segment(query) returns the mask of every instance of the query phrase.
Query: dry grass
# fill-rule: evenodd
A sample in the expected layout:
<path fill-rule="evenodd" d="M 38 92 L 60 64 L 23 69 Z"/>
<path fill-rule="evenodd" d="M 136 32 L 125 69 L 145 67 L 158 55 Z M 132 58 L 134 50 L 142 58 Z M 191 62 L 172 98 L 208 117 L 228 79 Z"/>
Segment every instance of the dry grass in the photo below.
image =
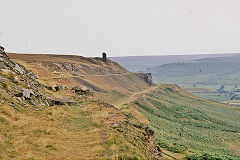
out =
<path fill-rule="evenodd" d="M 0 159 L 86 159 L 90 158 L 94 159 L 99 158 L 115 158 L 122 154 L 137 155 L 144 158 L 144 154 L 139 151 L 111 126 L 115 123 L 121 124 L 126 120 L 124 114 L 116 109 L 107 107 L 92 102 L 81 107 L 69 107 L 57 106 L 40 111 L 26 110 L 22 113 L 14 111 L 14 109 L 7 106 L 0 106 L 0 145 L 1 149 L 0 154 Z M 132 153 L 132 151 L 137 151 L 136 153 Z M 129 150 L 124 149 L 129 147 Z"/>
<path fill-rule="evenodd" d="M 79 73 L 83 75 L 101 75 L 117 73 L 124 73 L 128 72 L 127 70 L 123 68 L 119 65 L 109 60 L 105 63 L 102 61 L 97 59 L 91 58 L 87 58 L 79 56 L 65 55 L 56 55 L 36 54 L 22 54 L 8 53 L 9 57 L 17 61 L 22 64 L 26 67 L 31 66 L 35 66 L 32 68 L 43 68 L 42 66 L 48 67 L 48 69 L 57 71 L 58 69 L 65 70 L 67 70 L 59 64 L 65 63 L 66 66 L 69 66 L 74 65 L 76 69 L 79 69 Z"/>
<path fill-rule="evenodd" d="M 105 92 L 96 92 L 94 96 L 82 100 L 81 105 L 77 106 L 56 106 L 37 111 L 24 109 L 19 112 L 15 111 L 8 106 L 0 106 L 0 117 L 4 117 L 0 121 L 0 146 L 3 150 L 0 150 L 0 159 L 82 159 L 117 158 L 118 156 L 137 157 L 141 159 L 146 159 L 146 150 L 145 134 L 143 129 L 136 128 L 131 124 L 149 124 L 148 120 L 139 112 L 134 107 L 136 105 L 131 103 L 139 93 L 148 88 L 145 83 L 132 73 L 127 71 L 117 64 L 110 61 L 106 64 L 93 58 L 87 59 L 83 57 L 75 56 L 35 55 L 31 55 L 9 54 L 11 58 L 23 65 L 28 69 L 39 75 L 40 79 L 38 81 L 49 86 L 55 86 L 59 84 L 71 87 L 82 84 L 74 79 L 74 77 L 80 77 L 89 83 L 102 89 Z M 71 90 L 62 90 L 57 92 L 46 90 L 51 95 L 58 97 L 70 96 L 76 99 L 76 95 Z M 61 63 L 75 64 L 79 70 L 78 72 L 61 69 L 53 69 Z M 102 105 L 95 102 L 94 100 L 100 99 L 110 103 L 116 104 L 120 110 Z M 112 124 L 119 124 L 120 127 L 114 128 Z M 124 107 L 124 103 L 130 103 L 128 107 Z M 64 73 L 64 77 L 59 76 Z M 6 112 L 10 114 L 2 114 Z"/>
<path fill-rule="evenodd" d="M 58 159 L 76 157 L 86 158 L 87 157 L 95 157 L 98 152 L 101 152 L 102 148 L 99 141 L 98 130 L 93 130 L 92 127 L 97 124 L 92 123 L 90 119 L 86 116 L 84 112 L 78 111 L 73 113 L 70 108 L 55 107 L 42 111 L 35 112 L 33 111 L 24 111 L 24 113 L 15 113 L 17 120 L 12 119 L 11 117 L 7 117 L 1 114 L 1 117 L 4 117 L 9 124 L 1 125 L 1 135 L 5 136 L 5 140 L 1 141 L 1 147 L 5 148 L 1 152 L 1 157 L 4 159 L 10 158 L 23 159 L 27 158 L 42 159 Z M 1 113 L 5 112 L 9 114 L 8 107 L 1 106 Z M 95 141 L 91 140 L 95 139 Z"/>
<path fill-rule="evenodd" d="M 38 81 L 46 85 L 51 86 L 55 86 L 59 84 L 66 86 L 72 87 L 78 85 L 82 85 L 81 82 L 76 81 L 73 77 L 78 77 L 99 88 L 107 92 L 103 93 L 97 93 L 97 96 L 105 101 L 112 103 L 120 99 L 130 95 L 148 88 L 145 82 L 141 80 L 135 75 L 132 73 L 127 71 L 116 63 L 109 61 L 107 63 L 91 58 L 86 58 L 78 56 L 49 55 L 11 54 L 9 56 L 19 63 L 23 65 L 28 69 L 39 75 L 40 79 Z M 65 68 L 59 67 L 62 64 L 73 64 L 80 70 L 76 71 L 66 70 Z M 64 73 L 64 77 L 60 76 Z"/>

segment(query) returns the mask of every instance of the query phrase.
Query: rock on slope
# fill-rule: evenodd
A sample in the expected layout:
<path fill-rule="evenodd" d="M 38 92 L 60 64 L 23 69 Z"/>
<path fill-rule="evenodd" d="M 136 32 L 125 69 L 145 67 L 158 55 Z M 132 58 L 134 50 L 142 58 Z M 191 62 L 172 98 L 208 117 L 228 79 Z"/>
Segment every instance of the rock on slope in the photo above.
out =
<path fill-rule="evenodd" d="M 47 96 L 44 93 L 44 86 L 37 81 L 36 80 L 38 76 L 29 70 L 28 70 L 23 66 L 15 62 L 15 61 L 8 57 L 8 56 L 4 51 L 3 47 L 1 47 L 0 52 L 0 79 L 1 83 L 0 90 L 1 94 L 0 101 L 1 104 L 7 104 L 14 107 L 19 106 L 26 106 L 30 103 L 31 105 L 38 106 L 47 106 L 48 104 Z"/>

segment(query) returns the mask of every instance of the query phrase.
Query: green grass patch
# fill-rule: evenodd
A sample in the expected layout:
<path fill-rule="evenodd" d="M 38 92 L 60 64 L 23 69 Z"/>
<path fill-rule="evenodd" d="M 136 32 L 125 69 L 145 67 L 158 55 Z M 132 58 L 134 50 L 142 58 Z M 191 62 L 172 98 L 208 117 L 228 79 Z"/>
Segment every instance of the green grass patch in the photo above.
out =
<path fill-rule="evenodd" d="M 225 156 L 221 156 L 216 154 L 202 153 L 197 153 L 193 154 L 190 154 L 185 157 L 189 160 L 233 160 L 236 159 L 231 157 Z"/>
<path fill-rule="evenodd" d="M 159 145 L 173 152 L 180 153 L 188 150 L 194 152 L 202 152 L 206 151 L 209 153 L 223 157 L 228 156 L 226 157 L 238 158 L 237 153 L 232 148 L 227 145 L 230 143 L 237 147 L 240 147 L 240 142 L 235 140 L 239 139 L 240 127 L 240 112 L 239 108 L 236 108 L 198 97 L 179 91 L 178 87 L 171 85 L 161 85 L 157 91 L 149 93 L 145 98 L 140 98 L 134 102 L 139 106 L 139 110 L 149 119 L 151 127 L 155 132 Z"/>

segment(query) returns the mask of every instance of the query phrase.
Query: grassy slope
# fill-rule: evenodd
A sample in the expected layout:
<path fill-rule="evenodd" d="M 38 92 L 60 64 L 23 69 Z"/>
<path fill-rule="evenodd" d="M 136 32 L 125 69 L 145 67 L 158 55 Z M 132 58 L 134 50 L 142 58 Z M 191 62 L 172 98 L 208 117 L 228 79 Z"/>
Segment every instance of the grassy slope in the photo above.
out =
<path fill-rule="evenodd" d="M 95 59 L 86 59 L 82 57 L 74 56 L 33 55 L 22 55 L 10 54 L 10 57 L 22 64 L 28 69 L 39 75 L 39 81 L 46 85 L 54 86 L 58 84 L 65 86 L 71 86 L 82 85 L 82 80 L 84 80 L 90 84 L 100 89 L 100 92 L 96 92 L 93 97 L 89 96 L 80 98 L 69 90 L 62 90 L 58 92 L 45 90 L 51 95 L 58 97 L 71 96 L 79 103 L 75 106 L 56 106 L 48 108 L 35 108 L 19 106 L 18 110 L 5 105 L 0 105 L 0 159 L 80 159 L 91 158 L 95 159 L 100 158 L 116 158 L 121 156 L 144 159 L 151 156 L 149 143 L 146 139 L 147 133 L 144 127 L 135 127 L 141 125 L 148 125 L 148 120 L 136 110 L 132 108 L 121 110 L 107 106 L 95 100 L 103 97 L 105 101 L 113 102 L 117 99 L 124 98 L 134 93 L 149 88 L 146 84 L 130 72 L 127 71 L 115 63 L 109 61 L 107 65 Z M 84 72 L 75 71 L 62 69 L 58 66 L 60 62 L 66 64 L 71 63 L 84 70 Z M 83 79 L 79 81 L 76 77 Z M 59 76 L 64 73 L 64 77 Z M 117 124 L 117 126 L 112 125 Z"/>
<path fill-rule="evenodd" d="M 85 107 L 73 106 L 57 106 L 41 110 L 35 111 L 27 109 L 18 112 L 8 106 L 1 105 L 0 108 L 0 159 L 63 159 L 112 158 L 116 158 L 120 156 L 125 156 L 142 158 L 146 158 L 146 154 L 144 150 L 144 145 L 139 137 L 144 137 L 140 130 L 138 131 L 128 123 L 129 125 L 125 125 L 126 121 L 124 114 L 112 108 L 107 108 L 96 103 L 91 103 L 81 105 Z M 114 122 L 124 126 L 125 136 L 119 133 L 116 129 L 111 127 Z M 134 139 L 140 142 L 135 145 L 131 144 L 135 141 L 130 137 L 134 135 L 138 138 Z M 124 127 L 118 127 L 122 129 Z"/>
<path fill-rule="evenodd" d="M 149 119 L 150 123 L 156 134 L 158 140 L 163 147 L 171 146 L 175 143 L 185 146 L 189 149 L 183 153 L 186 154 L 193 152 L 205 152 L 212 153 L 224 156 L 229 156 L 237 158 L 240 158 L 240 143 L 239 139 L 240 129 L 240 112 L 239 108 L 236 108 L 204 99 L 195 96 L 174 85 L 160 85 L 154 91 L 150 92 L 144 96 L 139 97 L 135 102 L 141 112 Z M 179 135 L 182 131 L 182 136 Z"/>
<path fill-rule="evenodd" d="M 78 56 L 51 55 L 39 55 L 17 54 L 9 54 L 9 56 L 27 68 L 38 74 L 40 78 L 39 81 L 46 85 L 54 86 L 58 84 L 62 84 L 64 86 L 69 86 L 71 87 L 83 84 L 77 79 L 79 78 L 91 84 L 91 86 L 95 86 L 101 91 L 95 94 L 97 94 L 99 98 L 109 102 L 113 102 L 119 98 L 130 95 L 135 92 L 138 92 L 149 87 L 141 80 L 131 72 L 130 72 L 123 68 L 115 62 L 109 61 L 105 63 L 100 60 L 97 60 L 93 58 L 86 58 Z M 75 66 L 79 70 L 66 70 L 61 64 L 69 65 L 70 64 Z M 60 76 L 64 73 L 64 77 Z"/>
<path fill-rule="evenodd" d="M 13 144 L 12 151 L 16 152 L 16 156 L 21 153 L 17 145 L 18 139 L 26 138 L 24 142 L 26 149 L 23 155 L 27 155 L 29 149 L 30 157 L 51 158 L 57 156 L 60 158 L 71 158 L 76 157 L 81 158 L 94 156 L 95 158 L 116 156 L 121 155 L 135 156 L 139 158 L 146 158 L 144 139 L 144 135 L 143 130 L 132 126 L 140 123 L 149 124 L 149 121 L 156 134 L 159 141 L 169 145 L 175 142 L 188 146 L 188 152 L 205 150 L 216 153 L 230 155 L 235 155 L 239 154 L 239 142 L 235 140 L 239 138 L 239 133 L 220 131 L 224 129 L 239 130 L 239 110 L 234 108 L 228 109 L 229 106 L 217 103 L 196 97 L 176 87 L 163 85 L 155 88 L 148 88 L 147 85 L 131 73 L 113 63 L 109 62 L 114 71 L 108 69 L 103 62 L 96 63 L 94 59 L 90 62 L 83 58 L 75 56 L 61 56 L 41 55 L 37 56 L 33 55 L 10 55 L 11 57 L 36 73 L 40 76 L 39 81 L 47 85 L 63 84 L 65 86 L 70 86 L 81 85 L 81 81 L 76 80 L 76 76 L 99 88 L 101 91 L 96 93 L 94 99 L 100 98 L 117 106 L 121 110 L 117 119 L 115 110 L 104 108 L 100 109 L 99 104 L 91 103 L 82 108 L 76 107 L 55 107 L 48 110 L 44 110 L 39 113 L 35 113 L 29 112 L 29 120 L 25 125 L 21 127 L 20 132 L 25 132 L 24 128 L 31 131 L 36 125 L 36 129 L 47 124 L 55 123 L 49 130 L 57 130 L 54 132 L 37 138 L 29 134 L 19 134 L 5 138 L 3 145 Z M 65 70 L 57 67 L 60 62 L 77 64 L 76 65 L 86 72 L 80 72 Z M 15 133 L 18 125 L 12 125 L 8 131 L 9 125 L 3 123 L 1 130 L 4 138 L 5 133 Z M 180 141 L 178 136 L 183 123 L 185 124 L 183 137 Z M 65 95 L 68 91 L 53 92 L 51 93 L 61 97 Z M 121 125 L 120 129 L 112 129 L 112 124 L 116 122 Z M 36 141 L 41 145 L 33 147 L 27 141 Z M 71 145 L 71 143 L 65 143 L 67 137 L 70 142 L 81 146 L 79 148 Z M 7 118 L 5 115 L 0 115 L 11 124 L 13 120 Z M 25 114 L 18 113 L 19 119 L 25 119 Z M 176 157 L 184 157 L 185 153 L 178 155 L 169 152 Z M 51 143 L 42 145 L 39 141 L 49 142 L 49 139 Z M 46 119 L 45 115 L 49 117 L 49 121 L 45 121 Z M 131 104 L 134 100 L 140 107 L 135 104 Z M 142 116 L 135 108 L 142 112 Z M 59 75 L 64 74 L 64 79 Z M 10 157 L 11 154 L 2 156 Z M 58 121 L 52 121 L 55 117 Z M 44 131 L 49 127 L 43 127 Z M 9 142 L 12 137 L 16 138 Z M 98 152 L 93 153 L 94 149 Z M 85 142 L 80 144 L 81 140 Z"/>

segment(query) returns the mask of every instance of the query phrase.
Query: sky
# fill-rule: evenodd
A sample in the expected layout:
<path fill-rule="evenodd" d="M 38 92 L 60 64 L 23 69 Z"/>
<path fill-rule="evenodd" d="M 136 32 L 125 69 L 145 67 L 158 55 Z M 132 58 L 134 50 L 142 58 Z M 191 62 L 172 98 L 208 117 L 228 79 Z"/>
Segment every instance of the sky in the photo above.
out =
<path fill-rule="evenodd" d="M 40 53 L 71 54 L 85 56 L 101 56 L 101 52 L 106 52 L 108 56 L 126 56 L 149 55 L 169 55 L 192 54 L 231 53 L 240 53 L 240 0 L 0 0 L 0 45 L 4 46 L 8 52 L 29 53 Z"/>

